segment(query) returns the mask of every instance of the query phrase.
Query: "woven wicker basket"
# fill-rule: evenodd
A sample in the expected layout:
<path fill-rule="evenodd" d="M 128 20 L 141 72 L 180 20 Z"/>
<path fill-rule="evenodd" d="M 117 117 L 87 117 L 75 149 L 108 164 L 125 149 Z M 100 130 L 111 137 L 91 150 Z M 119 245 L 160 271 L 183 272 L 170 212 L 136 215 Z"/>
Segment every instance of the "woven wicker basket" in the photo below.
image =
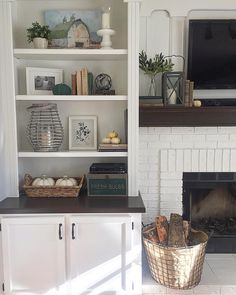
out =
<path fill-rule="evenodd" d="M 195 240 L 199 242 L 199 244 L 192 246 L 181 248 L 162 246 L 151 241 L 145 237 L 145 231 L 153 227 L 153 225 L 143 228 L 143 240 L 149 266 L 152 277 L 160 284 L 170 288 L 177 289 L 189 289 L 194 287 L 199 284 L 201 277 L 203 266 L 205 254 L 205 250 L 208 239 L 208 235 L 203 232 L 197 231 L 191 232 Z"/>
<path fill-rule="evenodd" d="M 76 186 L 55 186 L 57 185 L 51 186 L 32 186 L 32 183 L 34 179 L 28 174 L 26 174 L 24 179 L 25 183 L 23 187 L 27 196 L 30 197 L 77 197 L 84 183 L 85 178 L 84 176 L 80 177 L 74 177 L 77 181 L 78 185 Z M 54 178 L 55 182 L 58 178 Z"/>

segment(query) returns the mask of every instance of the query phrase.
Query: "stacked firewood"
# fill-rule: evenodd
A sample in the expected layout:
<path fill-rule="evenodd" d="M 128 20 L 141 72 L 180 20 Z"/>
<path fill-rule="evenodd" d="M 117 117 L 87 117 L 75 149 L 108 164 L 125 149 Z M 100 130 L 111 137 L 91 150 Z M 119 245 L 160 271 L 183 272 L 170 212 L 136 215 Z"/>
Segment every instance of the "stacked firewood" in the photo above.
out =
<path fill-rule="evenodd" d="M 145 237 L 153 242 L 158 243 L 164 246 L 175 247 L 185 247 L 190 245 L 191 244 L 190 237 L 190 223 L 182 218 L 179 214 L 171 213 L 170 217 L 170 221 L 168 222 L 166 217 L 164 216 L 157 216 L 155 220 L 155 226 L 150 227 L 150 229 L 145 230 Z"/>

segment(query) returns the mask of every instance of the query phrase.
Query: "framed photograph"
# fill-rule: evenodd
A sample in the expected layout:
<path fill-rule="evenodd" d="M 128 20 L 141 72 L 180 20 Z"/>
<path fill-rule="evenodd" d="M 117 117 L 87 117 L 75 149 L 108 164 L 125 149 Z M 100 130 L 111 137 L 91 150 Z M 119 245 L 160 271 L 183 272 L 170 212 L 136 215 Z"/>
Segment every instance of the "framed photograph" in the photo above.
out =
<path fill-rule="evenodd" d="M 63 71 L 62 69 L 58 69 L 38 68 L 26 67 L 26 83 L 27 95 L 50 95 L 52 94 L 52 90 L 55 85 L 61 83 L 63 83 Z"/>
<path fill-rule="evenodd" d="M 69 119 L 69 150 L 97 150 L 97 116 L 87 116 L 83 115 L 85 116 L 70 116 Z"/>
<path fill-rule="evenodd" d="M 101 9 L 96 9 L 92 10 L 49 10 L 45 11 L 45 22 L 49 27 L 51 31 L 50 37 L 49 46 L 55 48 L 100 48 L 101 37 L 97 35 L 97 31 L 102 28 L 102 13 Z"/>

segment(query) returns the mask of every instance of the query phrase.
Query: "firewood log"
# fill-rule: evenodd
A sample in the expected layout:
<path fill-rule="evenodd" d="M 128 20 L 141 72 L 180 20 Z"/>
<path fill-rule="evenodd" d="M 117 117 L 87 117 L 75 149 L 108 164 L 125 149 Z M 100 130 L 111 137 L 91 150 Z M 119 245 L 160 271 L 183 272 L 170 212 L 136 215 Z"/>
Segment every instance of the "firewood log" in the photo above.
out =
<path fill-rule="evenodd" d="M 167 245 L 168 235 L 168 222 L 166 217 L 164 216 L 157 216 L 155 221 L 156 223 L 156 229 L 159 240 L 159 242 L 163 245 Z"/>
<path fill-rule="evenodd" d="M 180 247 L 184 247 L 186 246 L 183 228 L 183 218 L 178 214 L 171 213 L 170 217 L 170 221 L 168 237 L 168 246 Z"/>
<path fill-rule="evenodd" d="M 189 243 L 189 238 L 190 228 L 190 224 L 187 220 L 183 220 L 183 228 L 185 240 L 186 245 L 190 244 Z"/>
<path fill-rule="evenodd" d="M 148 239 L 153 242 L 158 243 L 159 241 L 156 230 L 154 229 L 156 228 L 149 228 L 151 229 L 147 229 L 144 233 L 144 237 Z"/>

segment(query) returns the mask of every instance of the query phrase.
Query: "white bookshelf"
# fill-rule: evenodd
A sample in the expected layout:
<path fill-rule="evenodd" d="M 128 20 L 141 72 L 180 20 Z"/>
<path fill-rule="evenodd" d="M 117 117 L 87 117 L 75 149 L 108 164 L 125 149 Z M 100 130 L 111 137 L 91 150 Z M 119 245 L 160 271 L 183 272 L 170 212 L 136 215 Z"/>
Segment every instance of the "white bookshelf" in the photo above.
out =
<path fill-rule="evenodd" d="M 14 57 L 18 59 L 41 60 L 87 60 L 85 59 L 94 60 L 118 60 L 127 59 L 128 49 L 110 49 L 106 50 L 100 49 L 42 49 L 20 48 L 14 48 Z"/>
<path fill-rule="evenodd" d="M 35 152 L 21 151 L 23 152 L 18 152 L 18 157 L 21 158 L 112 158 L 127 157 L 128 153 L 126 152 L 108 152 L 88 151 L 70 151 L 50 152 Z"/>

